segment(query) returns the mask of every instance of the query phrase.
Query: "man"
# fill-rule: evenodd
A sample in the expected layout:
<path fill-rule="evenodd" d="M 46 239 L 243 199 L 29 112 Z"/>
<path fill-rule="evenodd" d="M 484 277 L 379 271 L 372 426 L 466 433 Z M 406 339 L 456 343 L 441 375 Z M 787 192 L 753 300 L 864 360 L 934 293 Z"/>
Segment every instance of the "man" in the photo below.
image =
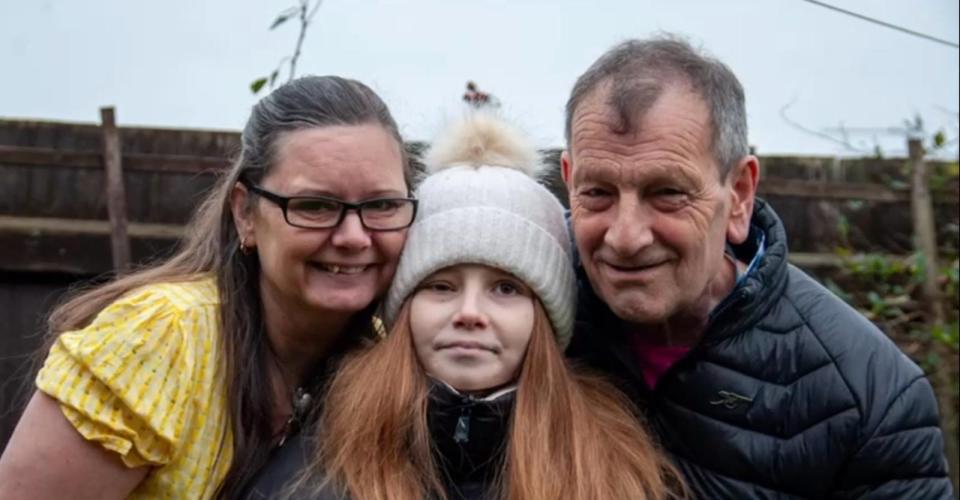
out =
<path fill-rule="evenodd" d="M 785 229 L 771 207 L 755 197 L 759 168 L 757 157 L 748 153 L 743 88 L 724 64 L 699 54 L 685 42 L 671 38 L 624 42 L 604 54 L 576 82 L 566 109 L 567 148 L 560 160 L 570 199 L 570 219 L 577 245 L 582 290 L 577 332 L 568 354 L 615 376 L 639 406 L 698 498 L 951 498 L 934 395 L 923 373 L 875 326 L 787 261 Z"/>

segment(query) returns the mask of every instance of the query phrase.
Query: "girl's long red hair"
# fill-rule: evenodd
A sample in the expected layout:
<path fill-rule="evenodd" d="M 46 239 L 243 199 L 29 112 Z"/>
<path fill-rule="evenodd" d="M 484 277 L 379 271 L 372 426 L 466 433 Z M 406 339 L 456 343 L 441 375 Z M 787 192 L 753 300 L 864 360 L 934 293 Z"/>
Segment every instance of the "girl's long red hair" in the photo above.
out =
<path fill-rule="evenodd" d="M 590 500 L 639 499 L 660 500 L 685 496 L 685 491 L 678 474 L 644 429 L 625 398 L 608 383 L 597 377 L 575 373 L 568 365 L 556 343 L 547 315 L 539 302 L 535 301 L 535 323 L 519 378 L 514 411 L 495 497 L 510 500 Z M 426 498 L 447 498 L 432 452 L 432 443 L 427 424 L 428 379 L 416 356 L 409 328 L 409 300 L 386 339 L 344 361 L 330 384 L 309 465 L 294 486 L 296 491 L 316 492 L 329 486 L 358 500 L 422 500 Z"/>

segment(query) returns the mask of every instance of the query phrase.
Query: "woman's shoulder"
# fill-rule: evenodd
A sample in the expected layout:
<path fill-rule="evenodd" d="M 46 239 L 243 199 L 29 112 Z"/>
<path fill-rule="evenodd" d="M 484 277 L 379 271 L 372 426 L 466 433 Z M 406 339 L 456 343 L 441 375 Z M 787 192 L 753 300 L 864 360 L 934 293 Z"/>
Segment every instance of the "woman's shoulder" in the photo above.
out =
<path fill-rule="evenodd" d="M 66 417 L 84 437 L 120 454 L 127 466 L 164 465 L 174 460 L 194 428 L 198 428 L 194 416 L 205 418 L 208 413 L 220 415 L 220 387 L 215 356 L 219 326 L 216 310 L 216 288 L 211 280 L 200 279 L 195 281 L 151 284 L 128 292 L 102 310 L 91 323 L 80 329 L 61 333 L 53 344 L 36 379 L 38 389 L 58 400 Z M 216 407 L 195 413 L 197 394 Z"/>
<path fill-rule="evenodd" d="M 152 283 L 134 288 L 114 300 L 96 314 L 89 323 L 77 329 L 63 332 L 58 336 L 56 344 L 83 350 L 98 349 L 115 343 L 164 345 L 172 343 L 194 343 L 208 336 L 215 337 L 218 329 L 219 296 L 215 282 L 212 277 L 198 276 L 196 280 Z"/>
<path fill-rule="evenodd" d="M 136 288 L 118 298 L 112 305 L 131 306 L 148 306 L 152 304 L 161 305 L 179 312 L 185 312 L 199 308 L 218 307 L 220 303 L 218 289 L 214 277 L 207 275 L 198 275 L 196 279 L 153 283 Z"/>

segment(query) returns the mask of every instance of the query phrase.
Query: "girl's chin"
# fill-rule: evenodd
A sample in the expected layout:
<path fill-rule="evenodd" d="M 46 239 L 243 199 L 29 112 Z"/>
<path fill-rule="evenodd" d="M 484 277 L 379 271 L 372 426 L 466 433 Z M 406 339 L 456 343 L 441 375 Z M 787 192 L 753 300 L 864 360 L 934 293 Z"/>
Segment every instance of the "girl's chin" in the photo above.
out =
<path fill-rule="evenodd" d="M 490 377 L 484 377 L 478 376 L 476 377 L 464 376 L 460 373 L 455 376 L 442 377 L 436 377 L 462 393 L 486 393 L 505 385 L 507 384 L 499 380 L 491 380 Z"/>

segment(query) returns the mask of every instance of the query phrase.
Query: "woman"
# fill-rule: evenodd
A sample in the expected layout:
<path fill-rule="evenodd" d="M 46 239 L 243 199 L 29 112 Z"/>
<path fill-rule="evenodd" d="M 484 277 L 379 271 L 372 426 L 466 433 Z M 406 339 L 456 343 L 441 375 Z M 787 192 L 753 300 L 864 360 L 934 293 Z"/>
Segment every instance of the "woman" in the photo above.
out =
<path fill-rule="evenodd" d="M 309 453 L 288 452 L 264 470 L 272 474 L 255 488 L 260 497 L 273 498 L 298 468 L 306 468 L 286 493 L 295 498 L 336 498 L 410 500 L 437 498 L 555 500 L 663 499 L 682 492 L 678 478 L 616 391 L 599 379 L 571 371 L 561 354 L 573 330 L 574 284 L 569 237 L 560 203 L 532 177 L 537 152 L 505 124 L 485 115 L 475 115 L 435 143 L 425 162 L 432 172 L 417 189 L 421 212 L 412 228 L 385 305 L 393 327 L 384 341 L 345 360 L 332 381 Z"/>
<path fill-rule="evenodd" d="M 235 498 L 270 453 L 298 423 L 295 400 L 306 402 L 324 373 L 324 362 L 370 333 L 373 307 L 392 279 L 407 228 L 414 218 L 416 203 L 409 198 L 409 172 L 398 129 L 383 101 L 362 83 L 337 77 L 306 77 L 284 85 L 255 105 L 243 133 L 241 156 L 200 207 L 181 250 L 168 261 L 85 292 L 59 307 L 49 319 L 53 338 L 34 393 L 0 462 L 0 498 Z"/>

